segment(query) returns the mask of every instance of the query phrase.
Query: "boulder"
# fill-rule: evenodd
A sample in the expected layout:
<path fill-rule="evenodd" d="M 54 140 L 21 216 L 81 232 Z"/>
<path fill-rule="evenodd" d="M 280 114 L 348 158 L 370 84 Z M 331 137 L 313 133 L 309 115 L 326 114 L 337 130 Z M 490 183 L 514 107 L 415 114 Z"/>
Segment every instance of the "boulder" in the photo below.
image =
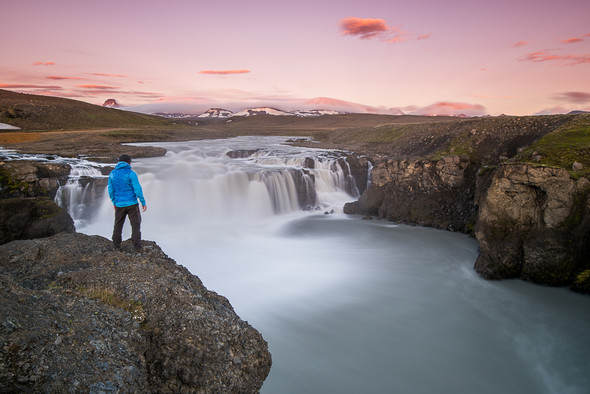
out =
<path fill-rule="evenodd" d="M 0 244 L 19 239 L 29 239 L 47 237 L 62 232 L 74 232 L 75 228 L 74 223 L 70 215 L 49 199 L 45 197 L 38 197 L 34 198 L 18 198 L 0 199 Z"/>

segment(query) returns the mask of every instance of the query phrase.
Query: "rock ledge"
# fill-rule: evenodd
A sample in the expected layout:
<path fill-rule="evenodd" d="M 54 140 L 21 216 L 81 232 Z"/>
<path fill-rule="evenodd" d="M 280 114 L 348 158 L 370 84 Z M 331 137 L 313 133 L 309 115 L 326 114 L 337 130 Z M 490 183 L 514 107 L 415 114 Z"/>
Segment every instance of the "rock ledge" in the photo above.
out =
<path fill-rule="evenodd" d="M 166 256 L 155 243 L 145 241 L 142 253 L 131 253 L 131 245 L 124 242 L 122 251 L 113 250 L 111 242 L 105 238 L 74 233 L 61 233 L 48 238 L 13 241 L 0 246 L 0 303 L 0 392 L 142 392 L 146 393 L 197 392 L 258 392 L 270 370 L 271 358 L 267 344 L 260 333 L 236 315 L 227 299 L 206 289 L 198 278 Z"/>

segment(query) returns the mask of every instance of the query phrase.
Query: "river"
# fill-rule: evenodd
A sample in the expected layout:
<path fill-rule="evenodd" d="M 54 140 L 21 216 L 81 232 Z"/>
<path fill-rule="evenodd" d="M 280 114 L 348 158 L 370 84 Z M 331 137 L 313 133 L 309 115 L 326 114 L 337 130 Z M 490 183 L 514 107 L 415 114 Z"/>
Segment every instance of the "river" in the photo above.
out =
<path fill-rule="evenodd" d="M 357 197 L 334 152 L 285 146 L 283 137 L 240 137 L 235 139 L 153 144 L 169 149 L 165 157 L 134 160 L 132 164 L 139 176 L 149 208 L 143 215 L 142 237 L 157 242 L 168 255 L 200 277 L 207 288 L 227 297 L 240 317 L 257 328 L 268 342 L 273 359 L 272 371 L 263 386 L 262 393 L 587 393 L 590 386 L 590 297 L 559 288 L 546 288 L 516 280 L 484 281 L 472 269 L 479 248 L 475 240 L 463 234 L 344 215 L 341 206 Z M 68 196 L 78 231 L 110 237 L 114 212 L 103 188 L 94 204 L 82 203 L 81 196 L 89 191 L 75 185 L 70 188 Z M 314 159 L 314 169 L 303 169 L 305 157 Z M 300 191 L 311 184 L 314 190 Z M 123 234 L 129 236 L 128 223 Z"/>

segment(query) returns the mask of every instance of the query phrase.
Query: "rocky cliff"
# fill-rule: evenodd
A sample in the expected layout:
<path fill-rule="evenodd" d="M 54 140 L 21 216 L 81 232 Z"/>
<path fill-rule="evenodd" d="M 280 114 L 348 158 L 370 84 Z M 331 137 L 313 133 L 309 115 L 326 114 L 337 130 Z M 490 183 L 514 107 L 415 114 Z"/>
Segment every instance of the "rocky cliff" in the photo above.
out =
<path fill-rule="evenodd" d="M 71 217 L 52 201 L 55 196 L 60 184 L 66 183 L 70 170 L 70 166 L 65 164 L 20 160 L 0 162 L 0 244 L 19 239 L 29 239 L 50 236 L 63 231 L 70 232 L 75 231 L 74 223 Z"/>
<path fill-rule="evenodd" d="M 271 359 L 267 344 L 259 333 L 236 315 L 227 299 L 206 289 L 198 278 L 166 256 L 155 243 L 144 241 L 144 252 L 131 254 L 132 246 L 124 242 L 122 251 L 114 251 L 111 242 L 105 238 L 74 233 L 73 220 L 52 201 L 60 182 L 65 182 L 70 166 L 26 161 L 0 161 L 0 289 L 0 392 L 139 392 L 143 393 L 222 392 L 254 393 L 259 391 L 270 369 Z"/>
<path fill-rule="evenodd" d="M 409 155 L 414 149 L 418 134 L 411 138 L 404 134 L 408 144 L 398 141 L 390 156 L 371 148 L 366 154 L 374 166 L 371 173 L 370 186 L 357 201 L 346 205 L 345 212 L 386 219 L 402 223 L 415 224 L 471 233 L 480 241 L 480 254 L 474 269 L 487 279 L 519 278 L 539 284 L 570 287 L 577 291 L 590 293 L 590 185 L 587 168 L 590 155 L 590 118 L 552 117 L 544 119 L 528 119 L 519 125 L 516 119 L 498 120 L 494 128 L 458 132 L 456 136 L 442 144 L 423 145 L 419 155 Z M 435 140 L 434 126 L 415 131 L 434 134 L 425 140 Z M 479 125 L 474 121 L 468 121 L 460 127 Z M 453 151 L 465 152 L 460 154 L 448 155 Z"/>
<path fill-rule="evenodd" d="M 557 286 L 573 285 L 574 289 L 590 292 L 589 281 L 584 279 L 590 267 L 590 183 L 584 176 L 575 181 L 565 169 L 559 168 L 537 167 L 525 164 L 503 165 L 493 173 L 491 182 L 486 192 L 482 193 L 475 235 L 480 244 L 480 253 L 475 265 L 475 270 L 487 279 L 519 278 L 541 284 Z"/>
<path fill-rule="evenodd" d="M 346 204 L 344 208 L 345 213 L 355 213 L 382 218 L 393 221 L 467 232 L 475 221 L 477 211 L 474 205 L 476 167 L 471 164 L 466 156 L 447 156 L 437 161 L 419 160 L 398 160 L 380 157 L 376 158 L 371 173 L 371 185 L 356 202 Z"/>

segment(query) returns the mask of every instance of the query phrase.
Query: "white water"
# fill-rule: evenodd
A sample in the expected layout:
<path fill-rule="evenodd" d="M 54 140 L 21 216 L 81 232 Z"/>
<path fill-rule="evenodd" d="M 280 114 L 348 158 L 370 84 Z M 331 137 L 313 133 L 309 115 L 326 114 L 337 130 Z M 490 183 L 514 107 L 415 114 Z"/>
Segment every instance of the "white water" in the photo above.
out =
<path fill-rule="evenodd" d="M 170 150 L 166 157 L 136 160 L 131 164 L 140 176 L 148 206 L 142 225 L 143 238 L 156 241 L 168 255 L 197 275 L 208 288 L 228 297 L 238 314 L 258 329 L 269 343 L 274 363 L 262 393 L 589 393 L 590 382 L 590 335 L 590 298 L 561 289 L 546 288 L 517 281 L 490 282 L 482 280 L 471 270 L 477 254 L 477 243 L 466 235 L 376 221 L 365 221 L 341 213 L 344 202 L 356 199 L 342 190 L 345 181 L 341 171 L 331 171 L 333 160 L 328 153 L 280 146 L 278 138 L 243 138 L 226 140 L 160 144 Z M 302 166 L 301 158 L 314 154 L 326 157 L 315 172 L 320 210 L 302 211 L 297 204 L 293 178 L 288 168 Z M 92 220 L 79 223 L 78 231 L 111 237 L 113 214 L 106 193 Z M 224 154 L 229 150 L 262 148 L 269 148 L 245 159 L 230 159 Z"/>

